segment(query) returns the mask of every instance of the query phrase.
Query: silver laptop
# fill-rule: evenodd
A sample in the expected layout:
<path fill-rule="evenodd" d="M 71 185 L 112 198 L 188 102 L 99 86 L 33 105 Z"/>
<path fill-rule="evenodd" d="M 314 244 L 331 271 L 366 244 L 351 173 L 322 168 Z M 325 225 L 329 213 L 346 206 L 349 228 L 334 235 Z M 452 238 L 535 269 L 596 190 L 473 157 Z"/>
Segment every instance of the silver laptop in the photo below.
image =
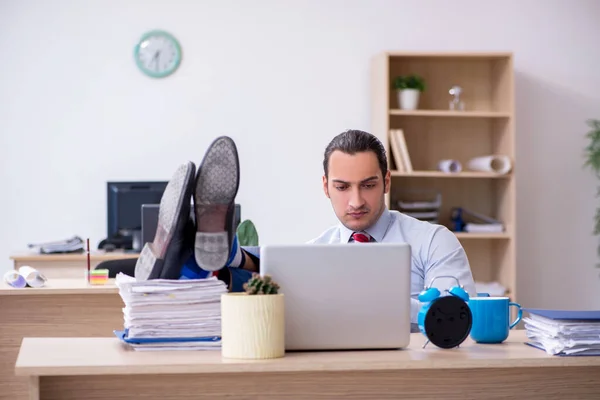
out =
<path fill-rule="evenodd" d="M 410 298 L 411 256 L 410 245 L 403 243 L 367 243 L 363 244 L 325 244 L 269 245 L 261 247 L 260 275 L 270 275 L 278 283 L 285 299 L 285 350 L 388 349 L 403 348 L 408 346 L 410 338 Z"/>

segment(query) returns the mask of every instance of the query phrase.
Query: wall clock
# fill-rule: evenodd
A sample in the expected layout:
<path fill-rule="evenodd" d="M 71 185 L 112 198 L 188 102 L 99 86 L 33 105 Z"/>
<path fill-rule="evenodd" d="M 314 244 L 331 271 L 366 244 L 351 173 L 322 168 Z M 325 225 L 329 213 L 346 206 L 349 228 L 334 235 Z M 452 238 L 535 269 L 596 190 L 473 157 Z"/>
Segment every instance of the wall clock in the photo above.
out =
<path fill-rule="evenodd" d="M 161 78 L 166 77 L 174 73 L 181 63 L 181 48 L 177 39 L 167 32 L 160 30 L 154 30 L 144 34 L 136 45 L 134 51 L 134 55 L 137 66 L 144 74 L 154 78 Z"/>

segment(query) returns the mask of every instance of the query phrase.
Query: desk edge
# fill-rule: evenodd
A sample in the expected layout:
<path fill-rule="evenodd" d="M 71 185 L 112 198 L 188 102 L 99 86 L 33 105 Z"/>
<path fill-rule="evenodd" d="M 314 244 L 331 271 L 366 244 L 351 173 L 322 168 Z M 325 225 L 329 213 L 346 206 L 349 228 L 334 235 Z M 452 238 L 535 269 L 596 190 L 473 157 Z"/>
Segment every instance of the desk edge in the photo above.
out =
<path fill-rule="evenodd" d="M 142 366 L 120 365 L 86 366 L 69 366 L 65 367 L 49 366 L 20 366 L 18 358 L 15 367 L 15 376 L 83 376 L 106 375 L 153 375 L 170 373 L 181 374 L 218 374 L 241 373 L 247 374 L 260 373 L 303 373 L 326 372 L 379 371 L 421 370 L 484 369 L 529 368 L 584 367 L 595 367 L 600 369 L 600 357 L 593 360 L 588 357 L 568 357 L 548 356 L 548 358 L 516 359 L 506 360 L 488 360 L 484 359 L 461 361 L 458 366 L 455 360 L 416 360 L 397 362 L 378 362 L 358 365 L 354 362 L 333 362 L 329 363 L 321 362 L 284 365 L 272 359 L 257 363 L 251 361 L 247 363 L 202 364 L 146 365 Z"/>

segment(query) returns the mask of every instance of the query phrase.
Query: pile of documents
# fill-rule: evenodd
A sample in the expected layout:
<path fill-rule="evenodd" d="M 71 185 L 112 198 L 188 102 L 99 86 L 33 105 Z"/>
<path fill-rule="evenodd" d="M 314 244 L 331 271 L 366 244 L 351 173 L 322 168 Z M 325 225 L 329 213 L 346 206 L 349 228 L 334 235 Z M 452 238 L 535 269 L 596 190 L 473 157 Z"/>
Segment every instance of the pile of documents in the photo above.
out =
<path fill-rule="evenodd" d="M 400 197 L 397 203 L 397 210 L 404 214 L 420 220 L 436 224 L 439 223 L 439 215 L 442 202 L 442 195 L 438 191 L 430 190 L 404 190 L 399 193 Z"/>
<path fill-rule="evenodd" d="M 504 232 L 504 225 L 499 221 L 487 215 L 462 207 L 457 207 L 453 209 L 453 215 L 452 219 L 455 224 L 463 225 L 463 230 L 468 233 L 500 233 Z"/>
<path fill-rule="evenodd" d="M 600 311 L 574 311 L 525 309 L 531 316 L 524 318 L 526 332 L 528 339 L 527 344 L 545 351 L 551 355 L 600 355 Z"/>
<path fill-rule="evenodd" d="M 138 281 L 132 277 L 118 273 L 116 280 L 120 295 L 124 302 L 124 330 L 115 331 L 115 335 L 136 350 L 189 350 L 218 349 L 221 345 L 221 295 L 227 292 L 226 284 L 215 277 L 191 280 L 158 280 Z"/>
<path fill-rule="evenodd" d="M 64 240 L 43 243 L 33 244 L 28 244 L 28 247 L 37 251 L 42 254 L 70 253 L 78 253 L 83 252 L 85 248 L 83 239 L 75 235 L 74 237 Z"/>

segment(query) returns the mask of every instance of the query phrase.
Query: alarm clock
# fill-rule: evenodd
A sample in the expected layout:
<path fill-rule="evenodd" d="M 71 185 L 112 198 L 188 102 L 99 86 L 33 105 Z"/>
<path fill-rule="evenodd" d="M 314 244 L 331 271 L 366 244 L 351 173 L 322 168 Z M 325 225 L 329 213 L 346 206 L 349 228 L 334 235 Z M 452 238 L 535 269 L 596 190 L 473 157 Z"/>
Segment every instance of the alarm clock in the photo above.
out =
<path fill-rule="evenodd" d="M 154 30 L 144 34 L 137 43 L 134 49 L 134 55 L 135 61 L 139 69 L 145 74 L 150 77 L 157 78 L 163 78 L 168 76 L 175 72 L 181 63 L 181 47 L 177 39 L 168 32 L 160 30 Z"/>
<path fill-rule="evenodd" d="M 429 285 L 418 295 L 418 300 L 424 304 L 418 314 L 418 325 L 421 332 L 427 337 L 427 341 L 423 347 L 424 347 L 430 342 L 439 347 L 445 349 L 457 347 L 469 336 L 472 325 L 472 314 L 468 304 L 469 296 L 465 289 L 461 285 L 457 278 L 450 276 L 440 276 L 433 279 Z M 448 278 L 453 279 L 457 282 L 457 286 L 454 286 L 447 290 L 447 295 L 442 296 L 439 290 L 431 285 L 437 278 Z"/>

